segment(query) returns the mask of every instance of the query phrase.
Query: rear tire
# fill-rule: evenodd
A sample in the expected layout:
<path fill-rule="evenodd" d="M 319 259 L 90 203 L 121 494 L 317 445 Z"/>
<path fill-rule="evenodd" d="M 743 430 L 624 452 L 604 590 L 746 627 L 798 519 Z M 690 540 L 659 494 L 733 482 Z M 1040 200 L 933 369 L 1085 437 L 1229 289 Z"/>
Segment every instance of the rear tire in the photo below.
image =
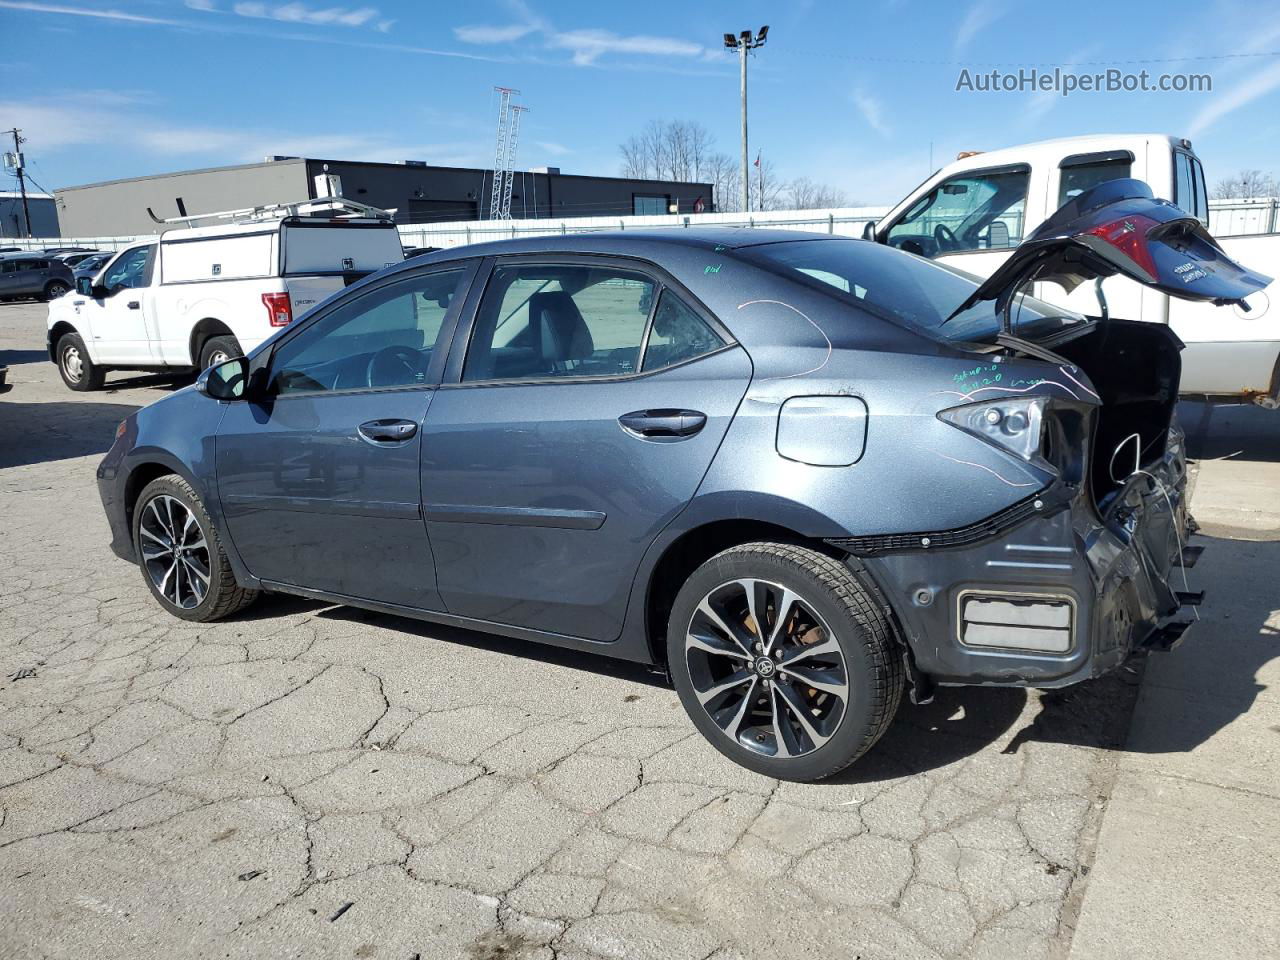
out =
<path fill-rule="evenodd" d="M 45 301 L 57 299 L 70 291 L 71 287 L 62 281 L 55 280 L 49 282 L 44 289 L 44 297 Z"/>
<path fill-rule="evenodd" d="M 244 355 L 243 351 L 234 336 L 219 336 L 208 339 L 201 350 L 200 361 L 200 370 L 202 371 L 210 367 Z"/>
<path fill-rule="evenodd" d="M 144 579 L 153 595 L 169 613 L 186 620 L 208 622 L 224 618 L 245 608 L 257 598 L 259 591 L 239 587 L 217 532 L 198 495 L 186 480 L 176 475 L 167 475 L 154 480 L 143 489 L 135 504 L 132 521 L 133 544 Z"/>
<path fill-rule="evenodd" d="M 77 333 L 67 333 L 60 338 L 56 350 L 57 365 L 65 385 L 73 391 L 82 392 L 98 390 L 103 384 L 105 371 L 91 360 L 82 338 Z"/>
<path fill-rule="evenodd" d="M 676 596 L 668 627 L 668 666 L 683 705 L 696 726 L 717 750 L 744 767 L 783 780 L 815 781 L 838 773 L 869 750 L 886 730 L 899 705 L 905 681 L 903 660 L 886 618 L 864 586 L 844 564 L 816 550 L 788 544 L 760 542 L 736 546 L 713 557 L 696 570 Z"/>

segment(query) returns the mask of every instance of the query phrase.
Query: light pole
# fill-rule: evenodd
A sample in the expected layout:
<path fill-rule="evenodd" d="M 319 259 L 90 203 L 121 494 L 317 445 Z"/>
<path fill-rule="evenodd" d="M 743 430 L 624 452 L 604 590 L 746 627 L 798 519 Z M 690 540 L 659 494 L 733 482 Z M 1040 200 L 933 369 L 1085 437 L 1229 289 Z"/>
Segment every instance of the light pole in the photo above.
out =
<path fill-rule="evenodd" d="M 749 212 L 749 161 L 748 138 L 747 87 L 747 55 L 749 51 L 763 46 L 767 38 L 769 26 L 762 26 L 754 38 L 750 30 L 744 30 L 737 36 L 731 33 L 724 33 L 724 44 L 726 49 L 737 49 L 739 54 L 741 75 L 740 85 L 741 107 L 741 163 L 740 176 L 742 207 L 743 212 Z"/>

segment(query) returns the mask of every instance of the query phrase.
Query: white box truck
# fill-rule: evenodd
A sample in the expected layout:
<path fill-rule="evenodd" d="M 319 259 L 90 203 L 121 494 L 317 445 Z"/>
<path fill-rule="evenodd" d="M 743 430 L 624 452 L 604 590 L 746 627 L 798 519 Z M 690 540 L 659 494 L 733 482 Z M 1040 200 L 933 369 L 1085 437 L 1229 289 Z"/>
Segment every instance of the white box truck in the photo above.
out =
<path fill-rule="evenodd" d="M 99 389 L 108 370 L 198 370 L 252 349 L 275 332 L 351 282 L 403 259 L 403 247 L 390 213 L 336 197 L 307 202 L 179 219 L 183 224 L 211 218 L 228 222 L 168 229 L 154 240 L 136 243 L 117 253 L 94 277 L 80 279 L 76 290 L 49 303 L 48 351 L 68 388 L 79 391 Z"/>

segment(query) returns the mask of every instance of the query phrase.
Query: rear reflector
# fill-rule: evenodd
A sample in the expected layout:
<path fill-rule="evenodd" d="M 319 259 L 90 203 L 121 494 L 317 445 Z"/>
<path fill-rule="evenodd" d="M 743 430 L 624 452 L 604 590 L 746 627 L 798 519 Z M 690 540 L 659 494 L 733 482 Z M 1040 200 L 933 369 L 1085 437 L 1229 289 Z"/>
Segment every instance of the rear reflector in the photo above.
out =
<path fill-rule="evenodd" d="M 261 295 L 262 301 L 267 310 L 270 324 L 275 327 L 287 326 L 292 321 L 292 311 L 290 299 L 288 293 L 282 292 L 266 293 Z"/>
<path fill-rule="evenodd" d="M 1066 653 L 1071 647 L 1073 605 L 1069 600 L 1032 596 L 967 594 L 961 599 L 960 641 L 967 646 L 1022 650 L 1049 653 Z"/>

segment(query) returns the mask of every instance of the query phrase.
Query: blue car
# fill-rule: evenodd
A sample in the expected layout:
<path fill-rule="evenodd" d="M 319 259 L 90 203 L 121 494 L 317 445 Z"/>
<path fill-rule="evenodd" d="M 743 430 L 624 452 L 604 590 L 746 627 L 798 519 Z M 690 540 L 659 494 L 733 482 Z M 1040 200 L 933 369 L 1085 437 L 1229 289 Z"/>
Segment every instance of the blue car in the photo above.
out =
<path fill-rule="evenodd" d="M 1112 181 L 1074 199 L 1038 229 L 988 282 L 873 242 L 784 231 L 687 229 L 538 238 L 456 248 L 421 256 L 351 285 L 260 346 L 124 420 L 97 476 L 117 555 L 138 564 L 155 599 L 177 617 L 205 622 L 237 613 L 263 592 L 290 593 L 657 665 L 666 670 L 694 724 L 725 755 L 758 772 L 795 781 L 828 777 L 866 752 L 886 730 L 904 692 L 923 702 L 937 683 L 1056 687 L 1099 676 L 1138 648 L 1167 649 L 1183 634 L 1193 596 L 1174 587 L 1196 552 L 1188 547 L 1183 439 L 1174 421 L 1181 344 L 1166 326 L 1068 312 L 1021 293 L 1032 280 L 1077 285 L 1116 273 L 1180 296 L 1234 304 L 1268 281 L 1230 262 L 1199 222 L 1134 181 Z"/>

